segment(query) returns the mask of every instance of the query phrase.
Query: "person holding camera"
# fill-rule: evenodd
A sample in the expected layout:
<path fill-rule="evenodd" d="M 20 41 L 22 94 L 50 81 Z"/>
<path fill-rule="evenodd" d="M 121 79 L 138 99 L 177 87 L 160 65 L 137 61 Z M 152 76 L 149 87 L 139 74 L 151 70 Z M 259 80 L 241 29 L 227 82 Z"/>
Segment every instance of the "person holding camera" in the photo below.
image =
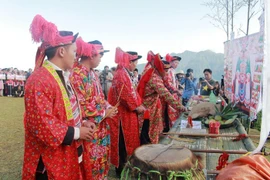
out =
<path fill-rule="evenodd" d="M 212 70 L 210 69 L 204 69 L 203 74 L 204 72 L 204 79 L 202 76 L 199 80 L 198 86 L 198 90 L 200 87 L 200 95 L 209 96 L 211 92 L 214 88 L 215 82 L 216 81 L 212 79 Z"/>
<path fill-rule="evenodd" d="M 197 80 L 198 79 L 194 78 L 193 71 L 193 69 L 188 69 L 186 74 L 184 78 L 181 80 L 180 84 L 183 85 L 184 85 L 184 90 L 182 98 L 182 104 L 185 106 L 191 97 L 192 95 L 197 94 L 196 83 L 197 85 Z"/>

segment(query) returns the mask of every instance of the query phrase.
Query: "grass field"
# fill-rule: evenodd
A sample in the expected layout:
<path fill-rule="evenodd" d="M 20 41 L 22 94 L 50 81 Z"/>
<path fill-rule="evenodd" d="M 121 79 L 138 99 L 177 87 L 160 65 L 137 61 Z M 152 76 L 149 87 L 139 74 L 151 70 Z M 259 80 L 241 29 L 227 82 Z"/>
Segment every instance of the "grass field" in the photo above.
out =
<path fill-rule="evenodd" d="M 15 180 L 20 179 L 21 175 L 21 170 L 23 159 L 24 138 L 23 121 L 24 106 L 24 102 L 22 98 L 14 98 L 0 97 L 0 102 L 1 106 L 0 111 L 0 128 L 1 126 L 0 137 L 0 179 L 11 180 Z"/>
<path fill-rule="evenodd" d="M 23 117 L 24 109 L 24 103 L 23 98 L 0 97 L 0 102 L 1 106 L 0 111 L 0 128 L 1 126 L 0 135 L 0 180 L 16 180 L 21 179 L 21 171 L 23 159 L 24 143 Z M 115 179 L 114 174 L 113 168 L 110 169 L 109 175 L 109 179 L 111 180 Z M 250 134 L 259 134 L 258 130 L 251 129 Z M 265 146 L 268 153 L 270 150 L 270 144 L 269 141 Z M 253 141 L 255 146 L 259 143 L 259 139 L 254 139 Z M 268 160 L 270 160 L 270 156 L 267 156 Z"/>
<path fill-rule="evenodd" d="M 23 114 L 24 112 L 24 102 L 23 98 L 0 97 L 0 102 L 1 106 L 0 111 L 0 128 L 1 126 L 0 135 L 0 180 L 17 180 L 21 179 L 21 172 L 23 160 L 24 142 Z M 112 167 L 109 173 L 109 180 L 115 180 L 113 168 Z"/>

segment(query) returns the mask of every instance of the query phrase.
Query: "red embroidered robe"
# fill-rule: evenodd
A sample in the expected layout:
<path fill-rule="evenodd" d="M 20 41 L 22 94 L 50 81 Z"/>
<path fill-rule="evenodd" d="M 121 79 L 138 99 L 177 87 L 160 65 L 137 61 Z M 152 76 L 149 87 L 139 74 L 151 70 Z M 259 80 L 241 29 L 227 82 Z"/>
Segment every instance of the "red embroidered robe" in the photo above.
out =
<path fill-rule="evenodd" d="M 90 142 L 84 142 L 85 146 L 90 153 L 85 156 L 91 160 L 92 166 L 92 175 L 94 180 L 101 180 L 106 179 L 109 169 L 110 140 L 110 133 L 109 128 L 108 119 L 101 120 L 105 114 L 105 111 L 109 105 L 105 99 L 99 79 L 94 71 L 88 69 L 83 65 L 79 65 L 73 69 L 70 79 L 78 95 L 82 111 L 83 111 L 83 118 L 95 123 L 97 127 L 97 129 L 94 135 L 94 139 Z"/>
<path fill-rule="evenodd" d="M 163 130 L 163 121 L 162 108 L 161 99 L 162 99 L 171 106 L 178 111 L 181 111 L 182 106 L 180 102 L 175 99 L 164 85 L 164 83 L 161 77 L 154 71 L 149 81 L 146 83 L 144 97 L 142 98 L 143 104 L 147 109 L 149 109 L 150 116 L 149 121 L 149 136 L 152 144 L 158 143 L 159 139 L 159 135 Z M 139 120 L 140 128 L 141 130 L 143 123 L 144 119 L 143 114 L 139 114 Z M 151 68 L 146 68 L 146 72 L 147 71 L 151 70 Z"/>
<path fill-rule="evenodd" d="M 49 180 L 52 179 L 64 179 L 62 180 L 80 179 L 80 169 L 78 161 L 78 154 L 77 147 L 80 142 L 73 139 L 71 145 L 64 145 L 63 142 L 66 136 L 69 126 L 74 127 L 75 125 L 72 112 L 72 108 L 67 94 L 65 88 L 55 70 L 50 66 L 45 67 L 45 65 L 38 69 L 31 75 L 27 81 L 25 91 L 25 109 L 24 120 L 25 136 L 24 159 L 22 175 L 22 180 L 35 180 L 35 175 L 40 157 L 41 157 L 47 171 Z M 91 164 L 87 159 L 83 159 L 85 174 L 86 177 L 91 177 Z"/>
<path fill-rule="evenodd" d="M 135 149 L 140 146 L 138 116 L 134 110 L 141 105 L 141 100 L 138 93 L 132 83 L 130 76 L 125 68 L 118 66 L 116 71 L 112 82 L 112 86 L 110 90 L 108 99 L 109 103 L 113 106 L 117 104 L 119 98 L 120 104 L 118 107 L 118 115 L 111 119 L 110 127 L 111 129 L 111 163 L 117 167 L 119 166 L 119 138 L 120 124 L 121 122 L 122 130 L 127 151 L 127 155 L 132 155 Z"/>
<path fill-rule="evenodd" d="M 174 69 L 172 68 L 170 68 L 168 72 L 166 74 L 164 78 L 164 83 L 168 90 L 172 91 L 173 92 L 177 91 L 177 85 L 174 73 Z M 162 101 L 163 111 L 163 115 L 165 115 L 165 108 L 167 108 L 168 112 L 167 110 L 168 114 L 170 127 L 172 127 L 172 126 L 177 119 L 180 115 L 180 112 L 176 110 L 171 106 L 169 106 L 163 99 Z M 175 93 L 173 93 L 174 98 L 178 101 L 181 102 L 181 100 L 179 96 Z"/>

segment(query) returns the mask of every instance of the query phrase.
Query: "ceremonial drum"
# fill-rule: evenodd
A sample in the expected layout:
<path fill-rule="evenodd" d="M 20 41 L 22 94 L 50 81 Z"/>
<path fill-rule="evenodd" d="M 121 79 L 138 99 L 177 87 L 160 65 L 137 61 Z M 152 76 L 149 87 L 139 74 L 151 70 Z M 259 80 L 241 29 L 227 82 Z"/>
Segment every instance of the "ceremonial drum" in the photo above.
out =
<path fill-rule="evenodd" d="M 149 179 L 158 180 L 179 180 L 183 179 L 194 180 L 202 180 L 206 178 L 202 170 L 202 166 L 198 158 L 189 149 L 181 147 L 177 147 L 173 145 L 153 144 L 149 145 L 145 145 L 137 148 L 127 163 L 121 175 L 121 179 L 126 180 L 136 179 L 145 180 Z"/>

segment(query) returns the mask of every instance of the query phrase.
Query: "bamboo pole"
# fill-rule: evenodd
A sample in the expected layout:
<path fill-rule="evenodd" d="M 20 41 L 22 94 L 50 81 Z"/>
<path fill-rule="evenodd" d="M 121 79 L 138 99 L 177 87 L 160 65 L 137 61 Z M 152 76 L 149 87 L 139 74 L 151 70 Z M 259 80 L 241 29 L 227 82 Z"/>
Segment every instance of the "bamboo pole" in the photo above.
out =
<path fill-rule="evenodd" d="M 219 174 L 220 172 L 221 171 L 213 170 L 207 170 L 207 174 Z"/>
<path fill-rule="evenodd" d="M 168 136 L 169 138 L 175 140 L 184 142 L 188 142 L 192 143 L 196 141 L 195 140 L 184 138 L 180 138 L 176 137 Z"/>
<path fill-rule="evenodd" d="M 197 152 L 206 153 L 220 153 L 235 154 L 246 154 L 249 152 L 245 150 L 222 150 L 206 149 L 189 149 L 193 152 Z"/>
<path fill-rule="evenodd" d="M 166 133 L 162 133 L 165 135 L 175 135 L 182 136 L 197 137 L 229 137 L 236 138 L 241 134 L 205 134 L 193 133 L 195 134 L 187 133 L 180 133 L 172 132 L 168 132 Z M 246 137 L 249 138 L 260 138 L 260 135 L 247 135 L 246 133 Z M 270 138 L 270 136 L 267 137 Z"/>
<path fill-rule="evenodd" d="M 197 153 L 195 152 L 200 153 L 220 153 L 235 154 L 242 154 L 246 155 L 251 152 L 244 150 L 227 150 L 211 149 L 192 149 L 188 148 L 191 151 Z M 186 148 L 188 147 L 183 146 L 179 146 L 175 145 L 172 144 L 170 148 L 174 148 L 179 149 Z M 257 153 L 255 154 L 265 155 L 263 156 L 267 156 L 270 154 L 268 153 L 260 152 L 261 153 Z"/>
<path fill-rule="evenodd" d="M 235 154 L 246 154 L 249 152 L 246 150 L 227 150 L 211 149 L 190 149 L 189 147 L 189 150 L 193 152 L 204 153 L 220 153 Z M 170 148 L 172 149 L 174 148 L 178 149 L 187 148 L 187 147 L 179 145 L 174 145 L 172 144 Z"/>

